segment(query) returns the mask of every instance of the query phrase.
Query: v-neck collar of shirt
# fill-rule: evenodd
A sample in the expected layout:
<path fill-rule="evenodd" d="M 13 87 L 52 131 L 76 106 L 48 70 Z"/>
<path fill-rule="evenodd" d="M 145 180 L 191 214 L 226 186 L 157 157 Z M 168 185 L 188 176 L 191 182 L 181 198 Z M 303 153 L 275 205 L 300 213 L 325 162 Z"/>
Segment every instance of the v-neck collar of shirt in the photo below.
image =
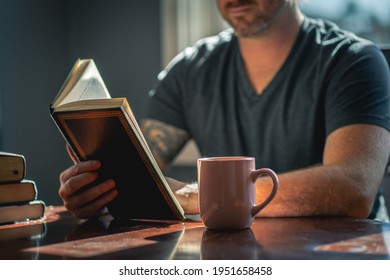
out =
<path fill-rule="evenodd" d="M 303 35 L 303 30 L 306 23 L 306 17 L 302 24 L 298 35 L 296 41 L 295 41 L 291 50 L 283 64 L 269 83 L 263 90 L 262 92 L 258 94 L 253 87 L 250 82 L 244 66 L 244 62 L 239 49 L 238 39 L 239 38 L 235 37 L 235 43 L 237 51 L 236 54 L 235 63 L 237 63 L 238 74 L 239 80 L 244 90 L 244 94 L 249 98 L 254 100 L 261 99 L 265 96 L 274 91 L 278 84 L 286 80 L 287 79 L 282 78 L 288 75 L 288 66 L 291 62 L 301 43 Z"/>

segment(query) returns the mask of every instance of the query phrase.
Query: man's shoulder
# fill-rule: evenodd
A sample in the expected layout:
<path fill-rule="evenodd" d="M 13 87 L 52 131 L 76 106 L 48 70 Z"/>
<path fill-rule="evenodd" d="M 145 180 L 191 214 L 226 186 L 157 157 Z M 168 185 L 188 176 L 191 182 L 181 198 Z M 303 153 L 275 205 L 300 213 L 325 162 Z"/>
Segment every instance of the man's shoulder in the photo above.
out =
<path fill-rule="evenodd" d="M 188 69 L 192 67 L 198 68 L 202 65 L 215 65 L 217 60 L 223 60 L 227 57 L 231 57 L 233 52 L 234 52 L 239 48 L 233 47 L 237 45 L 237 40 L 234 33 L 231 29 L 227 29 L 222 31 L 216 35 L 207 37 L 200 39 L 191 46 L 187 47 L 182 51 L 168 64 L 167 69 L 171 69 L 173 66 Z"/>
<path fill-rule="evenodd" d="M 197 41 L 193 46 L 187 48 L 184 52 L 185 55 L 193 58 L 197 56 L 201 56 L 203 58 L 208 55 L 219 52 L 224 49 L 228 49 L 236 40 L 233 30 L 229 28 L 220 32 L 216 35 L 202 38 Z"/>
<path fill-rule="evenodd" d="M 356 57 L 368 53 L 378 53 L 379 50 L 376 44 L 369 40 L 361 37 L 352 32 L 342 28 L 335 23 L 326 19 L 305 17 L 305 19 L 302 28 L 304 38 L 305 36 L 306 47 L 309 47 L 313 50 L 317 49 L 323 53 L 329 53 L 330 57 L 336 58 L 338 54 L 346 55 L 349 54 Z"/>
<path fill-rule="evenodd" d="M 195 43 L 193 47 L 198 47 L 207 46 L 211 48 L 221 45 L 229 44 L 235 37 L 234 32 L 232 28 L 228 28 L 219 32 L 218 34 L 211 36 L 205 37 L 200 39 Z"/>
<path fill-rule="evenodd" d="M 359 42 L 357 43 L 373 44 L 373 42 L 359 36 L 355 33 L 348 30 L 342 28 L 334 22 L 332 21 L 321 18 L 317 18 L 305 17 L 303 25 L 303 31 L 308 34 L 311 34 L 316 36 L 317 43 L 324 44 L 331 44 L 332 42 L 337 43 L 342 40 L 344 42 L 352 43 Z"/>

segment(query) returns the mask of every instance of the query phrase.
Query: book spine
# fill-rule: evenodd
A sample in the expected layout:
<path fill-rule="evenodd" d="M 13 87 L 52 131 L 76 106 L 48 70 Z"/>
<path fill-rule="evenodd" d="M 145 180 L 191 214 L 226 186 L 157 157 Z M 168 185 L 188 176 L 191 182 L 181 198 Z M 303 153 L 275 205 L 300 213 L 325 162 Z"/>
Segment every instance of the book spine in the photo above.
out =
<path fill-rule="evenodd" d="M 25 176 L 26 170 L 26 161 L 24 156 L 22 155 L 3 152 L 0 152 L 0 183 L 14 182 L 18 182 L 22 180 Z"/>

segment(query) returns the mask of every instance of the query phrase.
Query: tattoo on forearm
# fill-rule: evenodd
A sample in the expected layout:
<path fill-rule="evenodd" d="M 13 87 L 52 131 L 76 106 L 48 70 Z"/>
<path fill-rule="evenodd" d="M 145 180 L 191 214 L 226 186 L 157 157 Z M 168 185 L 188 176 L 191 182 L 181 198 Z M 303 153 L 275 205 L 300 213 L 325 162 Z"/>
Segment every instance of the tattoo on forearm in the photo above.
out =
<path fill-rule="evenodd" d="M 161 160 L 166 163 L 170 163 L 183 147 L 189 138 L 188 133 L 185 131 L 163 123 L 158 121 L 150 120 L 146 120 L 142 122 L 142 127 L 144 135 L 153 154 Z"/>

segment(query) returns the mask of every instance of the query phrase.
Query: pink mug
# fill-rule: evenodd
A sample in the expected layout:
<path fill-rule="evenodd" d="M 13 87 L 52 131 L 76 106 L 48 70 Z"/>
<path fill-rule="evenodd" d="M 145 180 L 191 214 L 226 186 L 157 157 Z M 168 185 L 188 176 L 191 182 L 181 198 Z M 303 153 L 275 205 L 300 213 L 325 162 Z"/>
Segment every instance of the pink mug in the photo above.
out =
<path fill-rule="evenodd" d="M 255 169 L 255 161 L 254 157 L 235 156 L 230 157 L 221 157 L 199 158 L 197 163 L 198 175 L 199 197 L 200 217 L 206 228 L 211 229 L 229 230 L 249 228 L 255 217 L 263 208 L 269 204 L 276 194 L 279 185 L 278 178 L 274 171 L 267 168 Z M 260 204 L 256 205 L 256 181 L 258 177 L 264 175 L 270 176 L 273 182 L 273 189 L 267 198 Z"/>

